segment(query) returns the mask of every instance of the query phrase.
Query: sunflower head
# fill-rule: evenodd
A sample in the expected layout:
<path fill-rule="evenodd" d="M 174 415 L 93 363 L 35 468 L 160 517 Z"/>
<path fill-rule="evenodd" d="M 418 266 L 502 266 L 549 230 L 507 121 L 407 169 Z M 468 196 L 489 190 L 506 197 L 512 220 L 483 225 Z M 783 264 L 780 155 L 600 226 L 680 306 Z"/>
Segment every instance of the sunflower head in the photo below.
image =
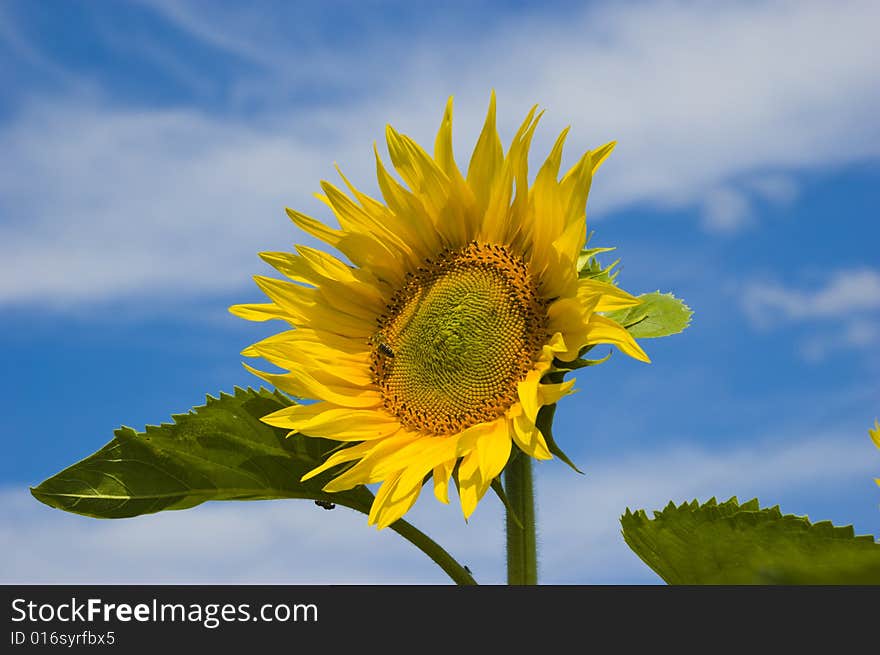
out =
<path fill-rule="evenodd" d="M 638 305 L 639 300 L 610 283 L 579 274 L 586 237 L 585 207 L 592 176 L 614 147 L 613 142 L 583 154 L 574 166 L 560 177 L 562 150 L 568 130 L 562 132 L 530 187 L 527 163 L 530 141 L 541 115 L 532 108 L 505 153 L 495 126 L 495 94 L 465 175 L 457 166 L 452 151 L 452 100 L 447 104 L 432 154 L 389 126 L 386 135 L 391 161 L 403 184 L 390 174 L 376 151 L 376 170 L 382 201 L 365 195 L 340 174 L 348 193 L 325 181 L 319 198 L 330 207 L 340 226 L 330 227 L 295 210 L 286 210 L 296 225 L 340 252 L 347 262 L 319 249 L 297 246 L 296 253 L 262 252 L 262 257 L 290 280 L 256 276 L 256 280 L 271 302 L 233 306 L 231 312 L 249 320 L 283 319 L 293 328 L 252 345 L 242 354 L 265 359 L 289 372 L 280 375 L 248 369 L 296 398 L 315 401 L 286 408 L 263 418 L 266 423 L 290 430 L 292 438 L 323 437 L 348 443 L 305 477 L 334 468 L 338 474 L 324 487 L 330 493 L 362 484 L 381 483 L 368 520 L 382 529 L 405 514 L 430 478 L 439 501 L 449 503 L 449 479 L 456 481 L 462 510 L 467 519 L 516 449 L 536 459 L 551 459 L 551 450 L 536 422 L 539 410 L 571 393 L 574 380 L 558 381 L 584 351 L 597 344 L 612 344 L 639 361 L 649 359 L 625 329 L 602 313 Z"/>

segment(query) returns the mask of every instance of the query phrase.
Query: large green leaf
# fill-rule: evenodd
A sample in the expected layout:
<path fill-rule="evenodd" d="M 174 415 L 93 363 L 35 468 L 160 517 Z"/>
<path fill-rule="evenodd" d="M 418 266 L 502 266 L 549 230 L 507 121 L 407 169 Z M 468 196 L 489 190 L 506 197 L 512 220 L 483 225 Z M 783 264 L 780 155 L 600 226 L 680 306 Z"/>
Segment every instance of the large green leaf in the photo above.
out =
<path fill-rule="evenodd" d="M 662 337 L 679 333 L 689 326 L 693 313 L 691 309 L 681 300 L 669 293 L 664 294 L 659 291 L 640 295 L 641 305 L 630 308 L 606 313 L 606 316 L 627 328 L 634 338 L 647 338 Z"/>
<path fill-rule="evenodd" d="M 290 404 L 290 400 L 276 392 L 236 388 L 233 395 L 221 394 L 219 398 L 208 397 L 205 405 L 173 418 L 173 423 L 147 427 L 143 433 L 124 427 L 114 432 L 115 438 L 95 453 L 46 480 L 30 491 L 42 503 L 67 511 L 99 518 L 123 518 L 166 510 L 189 508 L 209 500 L 244 500 L 299 498 L 344 505 L 367 513 L 373 499 L 371 492 L 363 487 L 332 495 L 321 491 L 332 471 L 304 483 L 299 478 L 321 462 L 338 443 L 322 439 L 287 439 L 284 431 L 261 423 L 260 417 Z"/>
<path fill-rule="evenodd" d="M 761 509 L 756 498 L 741 505 L 735 497 L 720 504 L 713 498 L 701 506 L 696 500 L 676 507 L 672 502 L 650 520 L 643 509 L 632 513 L 628 508 L 621 518 L 624 540 L 636 554 L 669 584 L 880 584 L 880 547 L 871 536 L 855 536 L 852 526 L 837 527 L 826 521 L 813 524 L 805 517 L 782 514 L 778 506 Z"/>

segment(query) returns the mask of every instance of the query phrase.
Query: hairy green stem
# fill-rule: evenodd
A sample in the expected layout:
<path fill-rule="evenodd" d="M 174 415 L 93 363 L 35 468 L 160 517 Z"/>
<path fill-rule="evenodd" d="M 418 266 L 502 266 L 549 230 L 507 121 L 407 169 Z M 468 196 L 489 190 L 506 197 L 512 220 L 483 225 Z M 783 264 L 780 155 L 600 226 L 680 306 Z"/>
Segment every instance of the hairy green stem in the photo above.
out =
<path fill-rule="evenodd" d="M 538 585 L 536 527 L 532 457 L 520 452 L 508 465 L 504 474 L 504 489 L 507 500 L 506 507 L 507 561 L 508 585 Z M 542 407 L 538 413 L 536 425 L 541 432 L 549 437 L 556 408 L 555 404 Z M 565 372 L 548 375 L 548 380 L 554 375 L 558 378 L 550 381 L 560 382 Z"/>
<path fill-rule="evenodd" d="M 507 555 L 508 585 L 537 585 L 537 556 L 532 466 L 531 457 L 521 453 L 508 464 L 504 474 L 504 489 L 510 505 L 506 513 Z"/>
<path fill-rule="evenodd" d="M 477 585 L 469 570 L 458 562 L 440 545 L 413 525 L 402 519 L 398 519 L 388 527 L 397 533 L 427 555 L 458 585 Z M 356 498 L 340 498 L 332 494 L 323 493 L 311 497 L 315 500 L 319 500 L 329 503 L 337 503 L 363 513 L 369 515 L 374 498 L 371 492 L 364 487 L 359 487 L 360 496 Z"/>
<path fill-rule="evenodd" d="M 426 554 L 449 575 L 454 582 L 459 585 L 476 585 L 477 583 L 468 570 L 456 561 L 451 555 L 432 539 L 408 522 L 401 519 L 388 526 L 393 530 L 416 546 Z"/>

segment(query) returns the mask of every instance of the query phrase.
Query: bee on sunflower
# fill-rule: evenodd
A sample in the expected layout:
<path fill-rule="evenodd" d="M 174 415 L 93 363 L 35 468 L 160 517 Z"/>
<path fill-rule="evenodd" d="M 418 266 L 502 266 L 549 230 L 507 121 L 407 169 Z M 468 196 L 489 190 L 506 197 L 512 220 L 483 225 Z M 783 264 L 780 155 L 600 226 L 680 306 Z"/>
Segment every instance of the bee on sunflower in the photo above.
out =
<path fill-rule="evenodd" d="M 349 193 L 324 181 L 322 199 L 338 219 L 338 230 L 290 208 L 286 212 L 297 226 L 340 252 L 349 262 L 317 249 L 297 245 L 296 253 L 268 252 L 260 256 L 291 281 L 255 276 L 270 303 L 234 305 L 229 311 L 248 320 L 282 319 L 293 327 L 244 349 L 244 356 L 260 357 L 290 372 L 279 374 L 250 370 L 293 397 L 317 401 L 294 405 L 263 417 L 266 423 L 289 430 L 293 438 L 323 437 L 347 443 L 304 477 L 309 478 L 345 463 L 346 467 L 324 487 L 328 493 L 380 482 L 368 522 L 382 529 L 403 516 L 414 504 L 427 480 L 432 479 L 435 497 L 448 504 L 450 479 L 455 481 L 464 517 L 468 518 L 515 451 L 535 459 L 553 458 L 538 420 L 539 411 L 571 393 L 574 380 L 558 381 L 586 349 L 597 344 L 611 344 L 640 361 L 650 360 L 625 327 L 604 314 L 638 306 L 641 301 L 611 283 L 579 274 L 586 238 L 585 208 L 592 177 L 615 146 L 613 142 L 586 153 L 560 178 L 562 152 L 568 129 L 562 132 L 530 187 L 527 161 L 531 140 L 541 115 L 531 109 L 505 154 L 496 127 L 495 94 L 465 175 L 457 168 L 452 149 L 452 100 L 448 101 L 431 155 L 411 139 L 388 126 L 386 136 L 391 162 L 406 187 L 389 173 L 376 150 L 376 171 L 383 202 L 363 194 L 339 173 Z"/>

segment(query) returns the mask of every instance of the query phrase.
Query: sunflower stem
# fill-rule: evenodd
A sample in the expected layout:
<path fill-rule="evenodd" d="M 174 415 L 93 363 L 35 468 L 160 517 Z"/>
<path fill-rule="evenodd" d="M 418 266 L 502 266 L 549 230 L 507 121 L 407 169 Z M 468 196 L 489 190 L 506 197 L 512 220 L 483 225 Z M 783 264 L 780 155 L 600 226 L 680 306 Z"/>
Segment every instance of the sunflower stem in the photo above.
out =
<path fill-rule="evenodd" d="M 464 586 L 477 584 L 468 569 L 460 564 L 445 550 L 436 542 L 411 524 L 400 519 L 391 524 L 390 528 L 409 541 L 431 558 L 439 566 L 444 570 L 456 584 Z"/>
<path fill-rule="evenodd" d="M 531 457 L 521 453 L 508 464 L 504 474 L 504 488 L 511 507 L 506 511 L 507 561 L 508 585 L 537 585 L 537 556 L 534 494 Z"/>

